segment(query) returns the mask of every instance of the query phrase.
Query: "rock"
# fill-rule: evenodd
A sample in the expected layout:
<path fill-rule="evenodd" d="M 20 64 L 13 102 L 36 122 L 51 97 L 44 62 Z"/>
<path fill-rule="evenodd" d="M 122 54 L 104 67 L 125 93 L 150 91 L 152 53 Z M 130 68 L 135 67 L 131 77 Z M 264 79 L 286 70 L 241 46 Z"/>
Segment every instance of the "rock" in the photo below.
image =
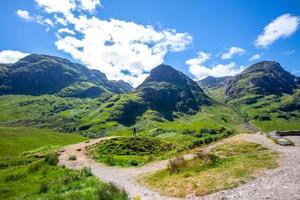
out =
<path fill-rule="evenodd" d="M 294 144 L 292 141 L 284 138 L 280 138 L 282 139 L 278 139 L 277 138 L 276 143 L 283 146 L 293 146 Z"/>

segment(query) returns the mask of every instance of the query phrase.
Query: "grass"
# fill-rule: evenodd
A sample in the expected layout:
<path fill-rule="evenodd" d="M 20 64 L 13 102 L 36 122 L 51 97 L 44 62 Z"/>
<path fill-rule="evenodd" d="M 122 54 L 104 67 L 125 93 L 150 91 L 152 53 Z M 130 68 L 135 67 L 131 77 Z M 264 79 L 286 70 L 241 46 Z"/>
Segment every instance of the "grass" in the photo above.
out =
<path fill-rule="evenodd" d="M 111 184 L 106 184 L 93 177 L 86 169 L 79 171 L 70 170 L 63 167 L 59 167 L 42 160 L 39 160 L 29 165 L 24 165 L 0 170 L 0 199 L 25 199 L 32 200 L 36 199 L 61 200 L 65 199 L 88 200 L 97 200 L 105 198 L 105 200 L 123 200 L 127 199 L 127 195 L 124 191 L 120 190 L 115 186 Z"/>
<path fill-rule="evenodd" d="M 97 200 L 105 198 L 107 200 L 124 200 L 128 199 L 125 191 L 121 190 L 112 184 L 107 184 L 92 176 L 90 168 L 85 168 L 79 171 L 73 171 L 57 165 L 58 159 L 56 152 L 60 146 L 84 141 L 87 139 L 79 135 L 67 133 L 61 133 L 43 129 L 19 127 L 17 128 L 1 127 L 0 130 L 0 194 L 0 199 L 14 200 L 19 199 L 37 200 L 41 199 L 56 200 L 70 199 L 83 200 Z"/>
<path fill-rule="evenodd" d="M 170 129 L 170 126 L 176 132 L 180 132 L 186 128 L 197 130 L 201 128 L 212 128 L 225 127 L 229 129 L 236 129 L 242 118 L 236 113 L 224 105 L 219 104 L 215 104 L 209 107 L 203 106 L 202 110 L 193 115 L 187 115 L 180 113 L 174 113 L 176 116 L 173 121 L 168 121 L 158 112 L 151 110 L 145 110 L 145 102 L 135 94 L 129 93 L 127 94 L 115 95 L 93 99 L 63 98 L 51 95 L 35 96 L 13 95 L 6 95 L 0 96 L 0 108 L 3 112 L 0 113 L 0 125 L 5 126 L 25 126 L 30 127 L 34 126 L 42 128 L 52 129 L 63 132 L 76 132 L 91 138 L 96 137 L 109 135 L 128 136 L 132 135 L 132 128 L 136 127 L 139 135 L 147 135 L 150 130 L 157 128 Z M 132 110 L 136 111 L 133 114 Z"/>
<path fill-rule="evenodd" d="M 214 149 L 210 154 L 211 158 L 209 162 L 205 161 L 207 159 L 201 159 L 201 156 L 185 162 L 185 166 L 172 175 L 168 169 L 162 170 L 150 175 L 147 175 L 139 180 L 151 188 L 169 196 L 182 197 L 193 194 L 197 196 L 201 196 L 221 190 L 238 186 L 238 185 L 246 182 L 254 178 L 256 173 L 263 169 L 274 168 L 277 166 L 276 160 L 277 156 L 276 154 L 258 144 L 242 141 L 231 141 Z"/>
<path fill-rule="evenodd" d="M 41 150 L 46 147 L 52 146 L 56 147 L 65 145 L 75 143 L 81 142 L 87 139 L 77 134 L 67 133 L 62 133 L 51 130 L 23 127 L 18 127 L 14 128 L 8 127 L 0 127 L 0 157 L 10 157 L 17 156 L 24 152 L 29 151 L 33 153 L 35 149 Z"/>
<path fill-rule="evenodd" d="M 300 114 L 299 110 L 300 102 L 300 90 L 296 90 L 294 94 L 292 95 L 285 94 L 281 95 L 275 95 L 261 96 L 253 94 L 249 94 L 242 97 L 242 98 L 230 101 L 230 104 L 235 106 L 239 108 L 241 114 L 252 124 L 258 127 L 263 131 L 284 130 L 300 130 L 300 119 L 299 121 Z"/>
<path fill-rule="evenodd" d="M 89 154 L 95 159 L 100 162 L 105 163 L 109 165 L 126 166 L 139 166 L 154 160 L 161 158 L 169 153 L 174 152 L 175 146 L 171 143 L 166 142 L 156 138 L 146 137 L 117 137 L 119 138 L 114 138 L 104 141 L 89 148 Z"/>

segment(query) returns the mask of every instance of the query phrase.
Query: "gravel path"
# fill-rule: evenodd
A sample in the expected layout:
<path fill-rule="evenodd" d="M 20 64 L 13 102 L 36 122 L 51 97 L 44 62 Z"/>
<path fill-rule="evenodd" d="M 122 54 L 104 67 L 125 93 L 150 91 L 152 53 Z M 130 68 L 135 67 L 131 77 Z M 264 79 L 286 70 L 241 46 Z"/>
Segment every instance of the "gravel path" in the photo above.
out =
<path fill-rule="evenodd" d="M 234 200 L 238 199 L 253 200 L 261 199 L 292 200 L 300 200 L 300 137 L 289 137 L 295 142 L 296 146 L 294 147 L 286 147 L 280 146 L 274 143 L 269 139 L 262 135 L 258 134 L 240 134 L 230 138 L 226 139 L 218 143 L 211 145 L 204 150 L 207 151 L 229 140 L 242 139 L 247 141 L 259 143 L 271 149 L 280 153 L 279 167 L 275 169 L 266 171 L 258 178 L 236 188 L 222 191 L 202 197 L 189 197 L 186 199 L 195 200 L 215 200 L 220 199 L 225 200 L 230 199 Z M 136 168 L 128 168 L 112 167 L 101 164 L 87 157 L 85 147 L 110 138 L 100 138 L 85 142 L 79 143 L 74 145 L 66 146 L 59 156 L 60 164 L 72 169 L 79 169 L 85 166 L 91 167 L 92 172 L 94 175 L 107 182 L 112 182 L 127 191 L 130 197 L 136 196 L 140 196 L 142 200 L 173 200 L 178 199 L 160 195 L 159 193 L 150 190 L 144 186 L 138 184 L 135 180 L 138 176 L 166 168 L 168 160 L 153 162 L 142 167 Z M 75 155 L 77 159 L 73 161 L 68 160 L 71 155 Z M 188 154 L 184 156 L 187 159 L 191 159 L 194 155 Z"/>

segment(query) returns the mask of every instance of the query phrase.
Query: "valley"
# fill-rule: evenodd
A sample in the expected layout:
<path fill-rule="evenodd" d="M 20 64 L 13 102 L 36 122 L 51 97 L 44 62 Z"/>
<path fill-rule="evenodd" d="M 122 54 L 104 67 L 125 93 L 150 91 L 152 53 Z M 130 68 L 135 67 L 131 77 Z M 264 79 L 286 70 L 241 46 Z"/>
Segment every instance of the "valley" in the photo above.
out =
<path fill-rule="evenodd" d="M 150 74 L 136 89 L 122 81 L 109 81 L 103 73 L 72 62 L 66 59 L 45 55 L 31 54 L 12 64 L 0 65 L 0 171 L 1 199 L 14 199 L 18 197 L 25 199 L 87 199 L 124 200 L 129 198 L 138 199 L 174 199 L 178 198 L 195 199 L 213 199 L 216 195 L 227 196 L 241 187 L 246 187 L 258 180 L 263 181 L 269 179 L 268 174 L 277 181 L 267 183 L 265 187 L 272 187 L 278 183 L 276 172 L 283 170 L 289 172 L 291 166 L 284 165 L 280 160 L 284 159 L 298 166 L 298 161 L 292 162 L 292 153 L 299 154 L 298 136 L 292 136 L 296 146 L 281 147 L 266 136 L 268 132 L 276 130 L 300 130 L 300 85 L 299 78 L 284 70 L 277 62 L 265 61 L 254 64 L 235 76 L 218 78 L 210 77 L 198 82 L 170 66 L 162 64 L 151 70 Z M 241 198 L 246 200 L 249 194 L 259 190 L 260 182 Z M 273 197 L 283 192 L 271 190 L 269 195 Z M 288 192 L 297 194 L 296 187 L 292 185 Z M 290 177 L 294 184 L 299 184 L 299 179 Z M 52 184 L 58 179 L 57 185 Z M 287 185 L 288 180 L 283 179 Z"/>

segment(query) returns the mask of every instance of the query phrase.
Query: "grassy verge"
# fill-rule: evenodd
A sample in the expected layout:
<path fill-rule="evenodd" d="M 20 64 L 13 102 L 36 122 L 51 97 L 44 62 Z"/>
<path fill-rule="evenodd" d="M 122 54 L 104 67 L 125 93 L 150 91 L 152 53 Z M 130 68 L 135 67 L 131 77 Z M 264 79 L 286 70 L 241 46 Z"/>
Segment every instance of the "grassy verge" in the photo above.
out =
<path fill-rule="evenodd" d="M 273 168 L 277 166 L 276 159 L 277 158 L 276 154 L 258 144 L 241 141 L 235 141 L 233 142 L 229 142 L 213 150 L 209 155 L 209 162 L 202 157 L 200 158 L 195 158 L 189 161 L 181 161 L 177 163 L 184 163 L 181 168 L 174 173 L 170 173 L 168 169 L 159 171 L 153 174 L 143 177 L 140 181 L 152 188 L 164 194 L 169 196 L 184 197 L 188 194 L 195 194 L 196 196 L 200 196 L 221 190 L 234 187 L 251 179 L 252 179 L 257 171 L 268 168 Z"/>
<path fill-rule="evenodd" d="M 44 129 L 31 128 L 21 127 L 14 128 L 6 127 L 0 127 L 0 157 L 6 157 L 17 156 L 26 151 L 43 148 L 51 146 L 61 146 L 69 144 L 81 142 L 86 140 L 86 138 L 76 134 L 55 132 L 55 131 Z"/>
<path fill-rule="evenodd" d="M 0 199 L 26 199 L 31 200 L 36 199 L 61 200 L 65 199 L 88 200 L 123 200 L 127 199 L 126 192 L 120 190 L 112 184 L 105 184 L 101 182 L 96 178 L 92 176 L 90 170 L 86 168 L 80 171 L 75 171 L 67 169 L 63 167 L 56 166 L 55 156 L 51 158 L 39 159 L 27 165 L 21 165 L 0 170 Z"/>
<path fill-rule="evenodd" d="M 58 160 L 56 152 L 61 146 L 79 142 L 86 140 L 84 137 L 74 134 L 60 133 L 52 131 L 33 128 L 14 128 L 0 127 L 0 134 L 0 199 L 13 200 L 18 199 L 39 200 L 37 199 L 60 200 L 66 199 L 87 200 L 123 200 L 128 199 L 126 193 L 112 184 L 106 184 L 91 175 L 90 169 L 86 168 L 80 171 L 73 171 L 57 165 Z"/>
<path fill-rule="evenodd" d="M 166 142 L 156 138 L 146 137 L 119 137 L 108 140 L 106 140 L 89 148 L 89 152 L 91 156 L 98 161 L 112 166 L 114 165 L 127 167 L 130 166 L 139 166 L 152 161 L 159 159 L 175 152 L 175 147 L 172 143 Z"/>

